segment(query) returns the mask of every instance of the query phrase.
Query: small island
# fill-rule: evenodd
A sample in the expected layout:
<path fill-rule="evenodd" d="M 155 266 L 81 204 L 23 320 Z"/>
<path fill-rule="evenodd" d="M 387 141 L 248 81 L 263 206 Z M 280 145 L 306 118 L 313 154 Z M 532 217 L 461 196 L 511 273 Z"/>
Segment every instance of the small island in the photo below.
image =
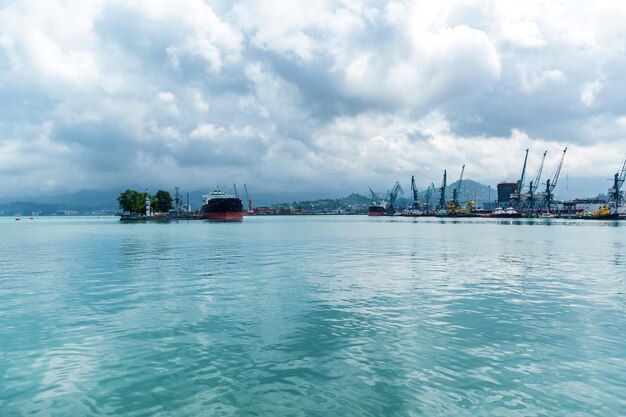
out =
<path fill-rule="evenodd" d="M 117 199 L 119 206 L 123 211 L 120 215 L 120 221 L 144 221 L 151 220 L 155 221 L 180 220 L 198 220 L 202 218 L 199 213 L 194 213 L 189 210 L 189 204 L 183 204 L 177 188 L 176 186 L 176 193 L 174 199 L 168 191 L 163 190 L 159 190 L 153 195 L 149 194 L 147 190 L 144 192 L 128 189 L 121 193 Z"/>

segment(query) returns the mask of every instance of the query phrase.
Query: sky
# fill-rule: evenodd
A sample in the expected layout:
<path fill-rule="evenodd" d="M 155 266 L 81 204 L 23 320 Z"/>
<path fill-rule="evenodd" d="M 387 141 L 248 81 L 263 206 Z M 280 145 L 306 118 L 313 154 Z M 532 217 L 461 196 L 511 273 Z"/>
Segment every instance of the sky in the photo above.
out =
<path fill-rule="evenodd" d="M 162 0 L 18 1 L 0 0 L 0 196 L 10 198 L 127 187 L 208 190 L 219 184 L 245 183 L 258 192 L 292 192 L 337 195 L 388 189 L 398 180 L 407 188 L 413 174 L 419 187 L 440 183 L 444 168 L 454 180 L 465 163 L 465 177 L 491 185 L 520 177 L 525 148 L 529 148 L 527 175 L 534 176 L 544 150 L 548 150 L 543 179 L 553 172 L 564 148 L 568 146 L 559 188 L 573 196 L 605 193 L 613 174 L 620 169 L 626 150 L 626 2 L 473 0 L 407 1 Z"/>

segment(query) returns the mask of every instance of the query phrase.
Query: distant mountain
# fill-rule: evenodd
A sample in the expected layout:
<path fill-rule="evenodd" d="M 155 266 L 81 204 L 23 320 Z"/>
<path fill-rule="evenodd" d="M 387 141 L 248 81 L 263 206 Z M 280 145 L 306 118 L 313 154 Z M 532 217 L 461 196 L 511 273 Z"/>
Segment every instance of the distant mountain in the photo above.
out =
<path fill-rule="evenodd" d="M 0 204 L 0 214 L 5 215 L 9 215 L 20 214 L 24 215 L 41 214 L 45 215 L 54 214 L 64 209 L 60 204 L 51 204 L 28 201 L 26 202 L 13 202 Z"/>
<path fill-rule="evenodd" d="M 341 209 L 354 208 L 366 209 L 371 203 L 371 198 L 354 193 L 346 197 L 333 199 L 325 198 L 314 200 L 307 200 L 287 202 L 276 203 L 271 205 L 274 208 L 288 208 L 299 209 L 317 212 L 322 211 L 329 211 Z M 472 201 L 477 200 L 479 204 L 485 203 L 496 198 L 496 189 L 469 179 L 462 181 L 458 196 L 459 202 Z M 411 192 L 405 190 L 405 194 L 397 199 L 395 205 L 396 208 L 410 207 L 413 203 Z M 459 185 L 457 180 L 446 187 L 446 202 L 452 198 L 453 190 Z M 439 190 L 437 189 L 431 194 L 430 201 L 431 206 L 437 205 L 439 197 Z M 418 197 L 424 206 L 426 197 L 425 190 L 418 190 Z"/>
<path fill-rule="evenodd" d="M 340 199 L 341 202 L 346 205 L 357 205 L 370 204 L 370 198 L 361 195 L 356 193 L 352 193 L 354 194 L 351 194 L 347 197 Z"/>
<path fill-rule="evenodd" d="M 497 191 L 495 187 L 491 187 L 470 179 L 464 179 L 461 184 L 461 188 L 459 191 L 458 198 L 460 202 L 471 201 L 476 201 L 480 204 L 490 201 L 494 201 L 497 197 Z M 411 206 L 413 202 L 410 188 L 402 197 L 398 198 L 396 205 L 398 207 L 404 207 Z M 453 191 L 458 185 L 459 181 L 456 181 L 446 186 L 446 202 L 452 199 Z M 440 183 L 430 197 L 430 202 L 431 206 L 436 205 L 439 199 L 440 193 Z M 425 204 L 426 194 L 426 189 L 418 189 L 418 197 L 423 205 Z"/>
<path fill-rule="evenodd" d="M 76 192 L 51 196 L 42 196 L 35 199 L 30 198 L 19 201 L 13 201 L 6 199 L 0 200 L 0 213 L 8 214 L 38 212 L 50 214 L 65 210 L 76 211 L 80 213 L 102 211 L 118 212 L 119 208 L 117 198 L 126 188 L 103 190 L 96 191 L 84 190 Z M 286 201 L 297 201 L 324 197 L 322 192 L 313 193 L 297 192 L 265 193 L 256 193 L 251 190 L 249 196 L 254 207 L 270 205 Z M 193 210 L 198 209 L 202 203 L 202 195 L 209 193 L 212 189 L 200 191 L 196 190 L 188 192 L 180 189 L 181 198 L 183 203 L 189 202 Z M 244 202 L 244 208 L 248 206 L 245 194 L 242 189 L 238 189 L 238 195 Z M 226 189 L 226 193 L 234 193 L 234 189 Z M 173 197 L 176 190 L 167 190 Z M 144 191 L 134 187 L 129 187 L 140 191 Z M 148 190 L 153 194 L 157 190 Z"/>
<path fill-rule="evenodd" d="M 100 209 L 107 209 L 114 210 L 118 208 L 117 198 L 122 190 L 115 190 L 93 191 L 83 190 L 74 193 L 57 195 L 55 196 L 44 196 L 36 200 L 42 203 L 54 204 L 71 209 L 79 208 Z"/>
<path fill-rule="evenodd" d="M 459 201 L 478 201 L 479 203 L 483 202 L 494 201 L 497 197 L 497 191 L 496 187 L 491 187 L 469 179 L 462 181 L 460 190 L 459 191 Z M 458 186 L 458 181 L 455 181 L 447 187 L 446 194 L 448 199 L 452 198 L 453 190 Z"/>
<path fill-rule="evenodd" d="M 350 207 L 360 207 L 362 208 L 370 204 L 370 199 L 359 194 L 353 193 L 346 197 L 334 199 L 324 198 L 313 200 L 294 201 L 290 203 L 286 202 L 272 204 L 272 207 L 277 208 L 289 208 L 305 210 L 316 212 L 331 211 L 339 209 L 344 209 Z"/>
<path fill-rule="evenodd" d="M 37 215 L 76 215 L 80 214 L 105 215 L 113 215 L 118 210 L 107 208 L 102 208 L 63 204 L 57 203 L 45 203 L 29 201 L 19 201 L 0 204 L 0 215 L 22 215 L 26 216 Z"/>
<path fill-rule="evenodd" d="M 119 210 L 117 198 L 124 189 L 112 189 L 114 190 L 91 191 L 85 190 L 73 193 L 50 196 L 43 196 L 35 201 L 31 198 L 26 201 L 20 201 L 0 200 L 0 214 L 11 215 L 15 213 L 23 213 L 38 212 L 44 214 L 52 214 L 63 211 L 73 211 L 81 213 L 89 213 L 106 211 L 114 213 Z M 316 210 L 355 207 L 365 207 L 371 203 L 371 197 L 354 193 L 344 197 L 323 192 L 294 192 L 290 191 L 269 193 L 256 193 L 253 189 L 249 189 L 253 207 L 269 206 L 282 207 L 298 207 L 304 210 L 311 210 L 314 206 Z M 478 204 L 494 201 L 497 197 L 497 191 L 495 186 L 489 186 L 470 179 L 462 181 L 459 197 L 460 202 L 477 200 Z M 187 194 L 193 211 L 202 205 L 202 194 L 208 194 L 211 190 L 207 189 L 203 191 L 180 192 L 183 204 L 187 202 Z M 395 206 L 399 208 L 411 206 L 413 202 L 410 189 L 405 189 L 405 195 L 398 198 Z M 446 187 L 446 200 L 450 200 L 459 181 L 455 181 Z M 435 190 L 432 194 L 430 200 L 431 205 L 436 205 L 439 198 L 439 191 Z M 244 191 L 240 188 L 238 194 L 244 203 L 244 208 L 248 206 Z M 425 188 L 419 188 L 419 197 L 423 205 L 425 198 Z M 234 193 L 233 189 L 225 189 L 229 193 Z M 605 194 L 597 197 L 606 199 Z M 174 190 L 167 190 L 174 196 Z M 150 190 L 153 194 L 157 190 Z"/>

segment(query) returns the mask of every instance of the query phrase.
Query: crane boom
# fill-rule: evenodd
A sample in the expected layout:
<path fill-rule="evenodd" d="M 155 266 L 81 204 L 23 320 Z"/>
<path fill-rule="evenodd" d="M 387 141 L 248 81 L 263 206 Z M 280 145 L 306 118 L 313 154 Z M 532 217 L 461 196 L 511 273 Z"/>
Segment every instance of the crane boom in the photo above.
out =
<path fill-rule="evenodd" d="M 245 189 L 246 198 L 248 205 L 248 212 L 251 213 L 253 212 L 252 206 L 252 202 L 249 196 L 246 184 L 244 182 L 244 191 Z"/>
<path fill-rule="evenodd" d="M 453 191 L 453 195 L 452 200 L 456 205 L 458 202 L 458 196 L 461 189 L 461 187 L 463 179 L 465 164 L 462 167 L 462 172 L 461 170 L 460 178 L 455 189 Z"/>
<path fill-rule="evenodd" d="M 537 189 L 539 185 L 547 153 L 547 150 L 545 150 L 540 165 L 533 181 L 531 182 L 530 187 L 530 191 L 531 195 L 534 194 Z"/>
<path fill-rule="evenodd" d="M 389 200 L 391 207 L 394 204 L 399 194 L 404 195 L 403 189 L 402 188 L 399 182 L 396 182 L 389 193 Z"/>
<path fill-rule="evenodd" d="M 567 150 L 567 146 L 563 151 L 562 155 L 556 168 L 553 177 L 547 179 L 545 184 L 546 188 L 544 193 L 542 193 L 542 201 L 541 206 L 547 213 L 551 213 L 554 202 L 554 196 L 553 192 L 558 182 L 565 155 Z M 559 206 L 556 206 L 557 211 Z"/>
<path fill-rule="evenodd" d="M 414 176 L 412 176 L 411 183 L 411 187 L 413 195 L 413 208 L 419 208 L 418 192 L 415 181 Z"/>
<path fill-rule="evenodd" d="M 618 180 L 618 190 L 621 189 L 622 186 L 626 180 L 626 157 L 625 159 L 622 168 L 620 176 Z"/>
<path fill-rule="evenodd" d="M 370 187 L 369 190 L 371 194 L 372 198 L 372 202 L 375 204 L 377 204 L 379 202 L 380 198 L 380 196 L 374 192 Z"/>
<path fill-rule="evenodd" d="M 550 192 L 552 192 L 556 186 L 559 178 L 564 159 L 567 150 L 567 146 L 564 150 L 558 165 L 556 169 L 552 180 L 550 184 Z"/>
<path fill-rule="evenodd" d="M 524 186 L 525 179 L 525 175 L 529 150 L 529 148 L 528 147 L 525 151 L 525 158 L 521 175 L 519 180 L 518 180 L 516 193 L 521 193 Z"/>
<path fill-rule="evenodd" d="M 430 200 L 432 196 L 433 192 L 436 188 L 434 184 L 435 183 L 431 183 L 429 187 L 427 189 L 425 195 L 425 200 L 427 209 L 430 210 Z"/>
<path fill-rule="evenodd" d="M 465 163 L 462 167 L 462 169 L 459 182 L 457 188 L 460 192 L 461 189 L 461 187 L 463 180 L 464 171 L 465 167 Z"/>
<path fill-rule="evenodd" d="M 440 189 L 440 196 L 438 205 L 438 209 L 445 209 L 446 204 L 445 203 L 446 180 L 447 174 L 446 170 L 445 169 L 444 171 L 442 185 Z"/>

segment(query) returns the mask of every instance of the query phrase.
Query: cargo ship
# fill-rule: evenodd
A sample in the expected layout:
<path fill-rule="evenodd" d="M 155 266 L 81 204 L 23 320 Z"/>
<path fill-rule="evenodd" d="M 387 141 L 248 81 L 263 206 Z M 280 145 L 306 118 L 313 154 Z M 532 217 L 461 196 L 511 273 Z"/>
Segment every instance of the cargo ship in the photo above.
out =
<path fill-rule="evenodd" d="M 368 216 L 391 216 L 396 214 L 396 211 L 394 207 L 394 203 L 399 193 L 403 193 L 402 189 L 399 183 L 397 182 L 391 190 L 387 192 L 387 196 L 384 199 L 370 188 L 370 192 L 372 196 L 372 204 L 368 208 Z"/>
<path fill-rule="evenodd" d="M 239 221 L 243 220 L 243 205 L 241 199 L 233 195 L 229 195 L 218 189 L 217 189 L 208 195 L 203 195 L 203 204 L 200 211 L 203 219 L 221 221 Z"/>
<path fill-rule="evenodd" d="M 390 215 L 385 207 L 380 205 L 372 205 L 368 207 L 368 216 L 385 216 Z"/>

